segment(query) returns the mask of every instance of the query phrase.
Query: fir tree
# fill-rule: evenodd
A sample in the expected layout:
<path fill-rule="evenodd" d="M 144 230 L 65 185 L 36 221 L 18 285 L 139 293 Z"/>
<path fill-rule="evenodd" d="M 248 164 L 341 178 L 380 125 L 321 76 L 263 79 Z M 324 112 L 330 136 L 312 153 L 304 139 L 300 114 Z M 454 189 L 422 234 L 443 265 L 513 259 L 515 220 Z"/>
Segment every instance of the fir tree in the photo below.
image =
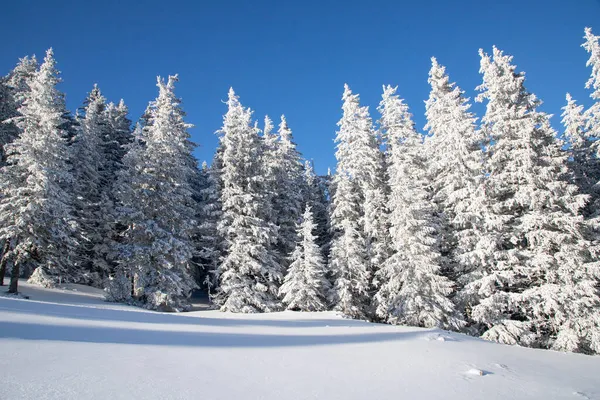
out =
<path fill-rule="evenodd" d="M 305 181 L 304 186 L 305 190 L 304 195 L 304 202 L 310 206 L 316 226 L 315 229 L 316 242 L 326 260 L 328 256 L 331 238 L 329 215 L 329 203 L 326 184 L 323 179 L 315 174 L 312 161 L 305 161 L 304 176 Z"/>
<path fill-rule="evenodd" d="M 5 154 L 4 147 L 18 137 L 20 129 L 16 126 L 14 118 L 19 116 L 19 108 L 22 106 L 27 94 L 30 90 L 28 82 L 33 76 L 39 67 L 35 56 L 21 58 L 16 67 L 5 77 L 0 80 L 0 168 L 5 162 Z"/>
<path fill-rule="evenodd" d="M 55 87 L 60 80 L 51 48 L 46 54 L 43 64 L 28 82 L 30 89 L 26 94 L 15 121 L 22 135 L 7 146 L 7 162 L 0 174 L 0 191 L 3 195 L 0 199 L 0 239 L 10 244 L 2 256 L 3 262 L 12 265 L 12 274 L 9 292 L 14 293 L 18 292 L 18 279 L 21 273 L 26 273 L 35 268 L 40 268 L 39 276 L 48 276 L 47 282 L 36 282 L 48 285 L 67 278 L 64 274 L 71 262 L 70 257 L 73 242 L 72 221 L 70 212 L 71 197 L 62 187 L 72 181 L 67 164 L 68 151 L 61 127 L 65 110 L 63 95 Z"/>
<path fill-rule="evenodd" d="M 159 95 L 152 104 L 150 117 L 143 133 L 144 144 L 139 143 L 131 147 L 125 161 L 127 169 L 123 174 L 121 186 L 126 185 L 125 189 L 119 193 L 127 229 L 123 235 L 123 253 L 120 262 L 122 270 L 135 278 L 134 286 L 135 296 L 149 308 L 167 310 L 185 310 L 188 306 L 187 299 L 195 285 L 190 273 L 192 257 L 194 253 L 193 235 L 196 221 L 191 181 L 196 174 L 190 160 L 194 145 L 189 140 L 188 129 L 191 125 L 184 122 L 180 101 L 175 95 L 173 88 L 178 76 L 170 76 L 167 83 L 158 78 Z M 118 275 L 118 282 L 123 279 Z"/>
<path fill-rule="evenodd" d="M 567 104 L 563 107 L 562 122 L 565 127 L 564 136 L 568 141 L 569 145 L 568 149 L 569 157 L 568 163 L 571 170 L 573 183 L 579 187 L 581 193 L 588 194 L 590 197 L 585 214 L 589 215 L 594 210 L 600 194 L 596 185 L 600 180 L 600 166 L 596 154 L 595 142 L 590 140 L 589 133 L 586 128 L 586 119 L 583 112 L 583 106 L 577 104 L 570 94 L 566 95 Z"/>
<path fill-rule="evenodd" d="M 369 312 L 369 281 L 370 275 L 367 266 L 367 259 L 366 242 L 363 235 L 362 227 L 359 223 L 361 215 L 359 189 L 357 184 L 346 171 L 338 169 L 332 181 L 335 188 L 335 193 L 333 198 L 331 220 L 333 236 L 330 252 L 329 267 L 334 283 L 329 299 L 330 303 L 334 305 L 334 309 L 352 318 L 366 319 Z"/>
<path fill-rule="evenodd" d="M 107 232 L 102 229 L 104 225 L 105 211 L 102 204 L 107 183 L 102 175 L 105 168 L 105 156 L 103 152 L 103 141 L 107 125 L 105 117 L 106 102 L 96 84 L 93 89 L 85 100 L 84 115 L 79 121 L 80 129 L 74 140 L 71 150 L 74 181 L 74 214 L 78 222 L 79 236 L 78 234 L 79 245 L 77 251 L 77 268 L 71 274 L 74 281 L 81 282 L 98 286 L 105 272 L 103 268 L 106 262 L 98 260 L 101 256 L 95 252 L 95 247 L 104 240 Z"/>
<path fill-rule="evenodd" d="M 375 140 L 368 108 L 360 106 L 358 95 L 353 94 L 345 84 L 342 109 L 344 114 L 338 123 L 339 128 L 336 134 L 337 147 L 336 151 L 337 167 L 332 184 L 334 188 L 332 199 L 331 224 L 333 235 L 329 262 L 332 275 L 335 282 L 331 299 L 336 309 L 353 318 L 365 318 L 370 314 L 369 305 L 369 290 L 371 274 L 370 251 L 371 236 L 365 230 L 365 189 L 371 181 L 371 173 L 377 171 L 378 164 L 374 163 L 372 150 Z"/>
<path fill-rule="evenodd" d="M 394 252 L 384 263 L 376 275 L 381 286 L 376 296 L 378 317 L 389 323 L 428 327 L 458 328 L 463 324 L 448 296 L 452 293 L 452 283 L 441 274 L 438 234 L 439 228 L 432 203 L 421 136 L 416 131 L 407 107 L 395 93 L 397 89 L 387 85 L 384 89 L 383 97 L 379 109 L 381 113 L 380 125 L 387 139 L 389 150 L 389 185 L 391 191 L 389 201 L 392 245 Z"/>
<path fill-rule="evenodd" d="M 307 205 L 301 221 L 298 225 L 296 246 L 290 258 L 291 263 L 279 292 L 283 302 L 289 310 L 310 311 L 321 311 L 326 310 L 327 306 L 326 298 L 331 285 L 326 278 L 326 272 L 321 250 L 317 244 L 317 238 L 313 233 L 316 229 L 311 208 Z"/>
<path fill-rule="evenodd" d="M 269 220 L 268 198 L 265 179 L 261 174 L 262 170 L 260 154 L 261 144 L 257 131 L 251 124 L 252 112 L 241 105 L 234 91 L 230 89 L 227 105 L 228 111 L 224 117 L 221 140 L 223 145 L 221 178 L 223 187 L 221 192 L 222 214 L 219 224 L 219 231 L 225 241 L 225 253 L 218 270 L 219 286 L 215 299 L 222 311 L 243 312 L 256 312 L 273 311 L 279 309 L 277 297 L 279 285 L 282 279 L 281 269 L 271 251 L 276 238 L 276 228 Z"/>
<path fill-rule="evenodd" d="M 470 296 L 461 290 L 462 286 L 468 283 L 469 273 L 481 263 L 481 228 L 486 210 L 481 185 L 484 174 L 484 154 L 482 149 L 485 144 L 483 135 L 475 126 L 476 118 L 469 110 L 470 106 L 459 87 L 450 81 L 444 67 L 432 57 L 432 65 L 429 75 L 431 90 L 429 98 L 426 102 L 426 112 L 427 122 L 425 129 L 429 131 L 430 136 L 425 139 L 428 170 L 432 188 L 432 197 L 441 226 L 440 248 L 442 272 L 458 283 L 459 288 L 455 301 L 460 309 L 465 312 L 470 305 Z"/>
<path fill-rule="evenodd" d="M 297 150 L 292 136 L 292 132 L 287 123 L 286 118 L 282 114 L 278 132 L 278 140 L 275 154 L 276 178 L 276 183 L 273 210 L 278 228 L 278 234 L 277 249 L 281 257 L 282 268 L 287 269 L 289 256 L 295 247 L 296 237 L 296 225 L 302 213 L 303 173 L 303 167 L 300 154 Z"/>
<path fill-rule="evenodd" d="M 542 103 L 524 87 L 524 73 L 517 73 L 511 57 L 494 47 L 492 57 L 480 51 L 483 82 L 478 100 L 487 100 L 486 113 L 482 121 L 484 130 L 492 143 L 488 165 L 489 175 L 485 181 L 486 193 L 492 204 L 489 219 L 495 221 L 487 233 L 494 245 L 492 262 L 476 274 L 470 286 L 482 299 L 473 309 L 472 318 L 486 328 L 483 337 L 498 342 L 585 352 L 597 352 L 599 348 L 599 302 L 597 288 L 598 265 L 595 246 L 589 239 L 589 231 L 580 213 L 586 202 L 586 196 L 578 193 L 576 186 L 568 182 L 567 156 L 561 149 L 550 126 L 548 115 L 536 109 Z"/>

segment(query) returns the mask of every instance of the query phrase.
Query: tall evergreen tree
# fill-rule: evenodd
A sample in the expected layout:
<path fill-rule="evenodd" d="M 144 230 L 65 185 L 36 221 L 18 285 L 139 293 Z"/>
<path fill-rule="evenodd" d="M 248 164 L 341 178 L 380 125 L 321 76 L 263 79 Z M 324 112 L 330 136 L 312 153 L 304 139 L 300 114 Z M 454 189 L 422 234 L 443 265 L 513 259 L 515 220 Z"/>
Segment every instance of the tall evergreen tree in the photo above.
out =
<path fill-rule="evenodd" d="M 19 135 L 19 129 L 13 119 L 19 115 L 19 108 L 22 106 L 27 94 L 30 90 L 28 82 L 34 75 L 39 66 L 35 56 L 22 58 L 14 69 L 5 77 L 0 80 L 0 167 L 4 164 L 6 155 L 5 156 L 4 146 L 16 139 Z"/>
<path fill-rule="evenodd" d="M 10 244 L 2 256 L 3 262 L 12 265 L 12 274 L 9 292 L 14 293 L 18 292 L 18 279 L 22 271 L 26 273 L 34 268 L 38 268 L 38 282 L 49 285 L 62 279 L 69 279 L 64 274 L 71 262 L 70 258 L 72 243 L 71 197 L 62 187 L 72 180 L 67 164 L 68 151 L 61 126 L 64 121 L 62 116 L 65 112 L 64 98 L 56 87 L 60 80 L 52 49 L 47 52 L 43 64 L 28 82 L 30 90 L 26 92 L 24 100 L 18 111 L 20 115 L 15 121 L 22 135 L 7 146 L 7 164 L 2 169 L 0 175 L 0 191 L 3 195 L 0 199 L 0 239 Z"/>
<path fill-rule="evenodd" d="M 511 57 L 494 47 L 492 57 L 480 51 L 483 83 L 479 88 L 482 92 L 477 99 L 487 101 L 486 113 L 482 121 L 484 131 L 492 143 L 489 160 L 485 191 L 493 205 L 489 210 L 491 219 L 497 222 L 488 230 L 488 243 L 495 244 L 492 261 L 470 285 L 481 297 L 480 303 L 473 308 L 472 318 L 485 327 L 484 338 L 501 342 L 574 351 L 597 352 L 599 348 L 599 303 L 597 287 L 599 272 L 595 246 L 589 239 L 589 231 L 580 213 L 586 202 L 586 196 L 578 193 L 576 186 L 568 182 L 567 156 L 560 148 L 546 114 L 536 108 L 542 103 L 524 87 L 524 73 L 517 73 Z"/>
<path fill-rule="evenodd" d="M 460 310 L 467 313 L 470 306 L 470 295 L 460 289 L 469 282 L 470 274 L 481 262 L 482 257 L 481 238 L 481 228 L 486 210 L 481 185 L 484 174 L 484 137 L 475 126 L 476 118 L 469 110 L 470 106 L 459 87 L 450 81 L 444 67 L 433 57 L 429 77 L 431 89 L 429 98 L 426 102 L 426 111 L 427 123 L 425 128 L 430 134 L 425 140 L 428 169 L 432 188 L 432 197 L 441 226 L 440 248 L 442 272 L 456 282 L 459 288 L 455 301 Z"/>
<path fill-rule="evenodd" d="M 270 250 L 276 239 L 276 226 L 269 221 L 268 199 L 265 180 L 262 171 L 260 152 L 261 148 L 260 138 L 256 130 L 251 124 L 252 111 L 241 105 L 234 91 L 230 89 L 227 103 L 228 110 L 224 117 L 221 139 L 223 146 L 221 179 L 223 187 L 221 192 L 222 216 L 219 225 L 219 231 L 225 241 L 225 253 L 218 270 L 220 286 L 214 299 L 223 311 L 242 312 L 256 312 L 273 311 L 279 309 L 279 303 L 277 297 L 279 285 L 282 279 L 282 273 L 277 261 Z"/>
<path fill-rule="evenodd" d="M 287 309 L 305 311 L 322 311 L 327 309 L 327 295 L 330 289 L 330 284 L 326 277 L 325 265 L 321 251 L 316 242 L 317 238 L 314 234 L 316 227 L 310 206 L 307 205 L 301 221 L 298 225 L 297 240 L 296 246 L 290 258 L 291 262 L 283 284 L 279 292 Z"/>
<path fill-rule="evenodd" d="M 389 185 L 391 190 L 389 202 L 392 244 L 394 252 L 385 262 L 376 275 L 381 286 L 376 296 L 377 315 L 388 323 L 430 327 L 457 328 L 462 325 L 462 321 L 449 297 L 452 292 L 452 283 L 445 277 L 441 275 L 441 263 L 438 240 L 439 228 L 431 197 L 421 135 L 417 134 L 408 108 L 396 94 L 396 88 L 384 85 L 384 91 L 379 108 L 381 115 L 380 125 L 387 139 L 389 150 Z"/>
<path fill-rule="evenodd" d="M 273 210 L 278 228 L 278 235 L 277 248 L 283 269 L 287 268 L 289 257 L 294 249 L 296 241 L 296 226 L 302 214 L 303 174 L 303 167 L 300 154 L 297 150 L 292 136 L 292 132 L 287 123 L 286 118 L 282 114 L 278 132 L 278 139 L 275 156 L 276 176 L 276 184 Z"/>
<path fill-rule="evenodd" d="M 180 99 L 175 96 L 174 87 L 178 76 L 170 76 L 167 83 L 158 78 L 159 95 L 152 104 L 150 117 L 143 136 L 144 143 L 133 146 L 128 151 L 132 154 L 125 159 L 128 169 L 122 174 L 125 188 L 119 195 L 128 229 L 123 234 L 124 249 L 120 262 L 136 280 L 135 285 L 136 295 L 149 309 L 180 310 L 188 308 L 187 299 L 195 285 L 191 272 L 191 259 L 194 253 L 193 235 L 196 222 L 191 182 L 196 172 L 190 160 L 194 145 L 190 143 L 188 129 L 191 125 L 184 122 Z"/>
<path fill-rule="evenodd" d="M 359 96 L 355 94 L 345 84 L 342 108 L 343 114 L 338 124 L 339 128 L 336 134 L 337 147 L 336 152 L 337 165 L 332 184 L 334 188 L 332 200 L 331 225 L 333 235 L 329 263 L 335 284 L 331 299 L 336 309 L 353 318 L 365 318 L 370 314 L 369 305 L 369 290 L 371 274 L 370 253 L 370 237 L 365 231 L 365 192 L 364 188 L 371 178 L 370 173 L 377 170 L 378 165 L 373 163 L 372 150 L 375 140 L 372 128 L 372 123 L 367 107 L 360 107 Z"/>
<path fill-rule="evenodd" d="M 197 243 L 201 269 L 198 280 L 210 290 L 216 284 L 213 272 L 217 270 L 220 256 L 220 242 L 217 227 L 221 214 L 221 207 L 217 188 L 215 172 L 213 168 L 209 168 L 204 162 L 200 172 L 199 195 L 197 219 L 199 224 L 198 228 Z"/>
<path fill-rule="evenodd" d="M 568 150 L 569 156 L 568 164 L 571 170 L 572 178 L 573 183 L 577 185 L 581 192 L 590 196 L 586 209 L 585 214 L 589 215 L 596 207 L 600 193 L 597 184 L 600 180 L 600 165 L 596 152 L 595 140 L 592 140 L 586 127 L 587 122 L 583 110 L 583 106 L 577 104 L 568 92 L 566 96 L 567 104 L 563 107 L 562 122 L 565 127 L 564 135 L 569 144 Z"/>
<path fill-rule="evenodd" d="M 316 226 L 315 229 L 316 242 L 326 260 L 328 256 L 331 238 L 329 215 L 329 202 L 326 185 L 322 178 L 315 174 L 312 161 L 305 161 L 304 176 L 305 182 L 303 186 L 305 187 L 304 197 L 304 202 L 310 206 Z"/>
<path fill-rule="evenodd" d="M 329 267 L 334 283 L 329 300 L 336 310 L 352 318 L 367 319 L 370 310 L 369 283 L 370 274 L 368 268 L 366 243 L 360 222 L 360 191 L 357 184 L 345 170 L 338 169 L 333 179 L 335 189 L 332 206 L 331 222 L 333 234 L 330 252 Z"/>
<path fill-rule="evenodd" d="M 102 175 L 105 168 L 105 156 L 103 152 L 104 139 L 107 123 L 105 116 L 106 102 L 96 84 L 85 101 L 84 114 L 79 120 L 80 129 L 75 137 L 71 150 L 74 181 L 73 189 L 74 193 L 74 213 L 78 222 L 79 240 L 76 263 L 78 268 L 71 273 L 75 281 L 91 284 L 98 286 L 106 272 L 103 267 L 106 263 L 100 260 L 101 256 L 95 252 L 95 247 L 103 241 L 108 232 L 103 229 L 104 225 L 105 213 L 103 202 L 107 183 Z"/>

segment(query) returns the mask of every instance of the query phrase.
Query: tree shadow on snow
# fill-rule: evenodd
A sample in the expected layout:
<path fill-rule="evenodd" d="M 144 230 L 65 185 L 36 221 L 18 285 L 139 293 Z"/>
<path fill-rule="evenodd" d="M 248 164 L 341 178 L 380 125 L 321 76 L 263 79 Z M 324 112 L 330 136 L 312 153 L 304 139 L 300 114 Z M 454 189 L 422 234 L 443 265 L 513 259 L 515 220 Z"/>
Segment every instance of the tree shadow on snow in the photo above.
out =
<path fill-rule="evenodd" d="M 289 328 L 332 327 L 351 327 L 370 326 L 369 322 L 346 319 L 293 319 L 289 320 L 269 319 L 263 319 L 265 314 L 262 314 L 260 318 L 241 318 L 237 317 L 229 318 L 215 318 L 200 316 L 200 312 L 195 313 L 195 316 L 187 316 L 183 314 L 172 314 L 139 310 L 120 310 L 74 305 L 67 305 L 29 301 L 18 301 L 4 302 L 0 300 L 0 311 L 14 312 L 65 318 L 102 321 L 114 321 L 159 324 L 171 324 L 203 326 L 204 325 L 229 327 L 244 326 L 263 326 Z"/>
<path fill-rule="evenodd" d="M 129 329 L 105 327 L 89 327 L 65 325 L 48 325 L 31 323 L 11 322 L 2 322 L 0 326 L 0 338 L 48 341 L 57 341 L 89 343 L 102 343 L 140 345 L 204 347 L 289 347 L 352 344 L 406 340 L 423 335 L 422 331 L 398 332 L 344 335 L 271 335 L 215 332 L 187 332 L 152 330 Z"/>

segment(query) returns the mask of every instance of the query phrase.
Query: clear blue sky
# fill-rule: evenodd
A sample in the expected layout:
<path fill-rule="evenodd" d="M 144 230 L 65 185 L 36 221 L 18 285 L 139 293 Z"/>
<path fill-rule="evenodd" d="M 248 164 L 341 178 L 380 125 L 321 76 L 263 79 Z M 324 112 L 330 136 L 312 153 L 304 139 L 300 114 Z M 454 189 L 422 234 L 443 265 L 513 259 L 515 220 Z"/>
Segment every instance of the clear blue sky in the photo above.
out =
<path fill-rule="evenodd" d="M 67 93 L 68 107 L 72 110 L 78 107 L 93 84 L 97 83 L 110 101 L 126 100 L 135 121 L 156 93 L 155 80 L 157 75 L 180 74 L 179 93 L 193 129 L 193 139 L 201 146 L 196 153 L 200 160 L 210 160 L 217 141 L 214 133 L 220 126 L 228 87 L 233 86 L 244 104 L 255 110 L 255 117 L 261 120 L 266 113 L 276 120 L 284 112 L 304 156 L 315 160 L 318 173 L 335 166 L 333 138 L 340 115 L 341 95 L 345 81 L 370 107 L 375 120 L 382 84 L 398 85 L 400 94 L 407 99 L 420 129 L 424 123 L 424 101 L 428 95 L 427 75 L 431 56 L 435 56 L 470 97 L 476 96 L 475 88 L 480 82 L 478 48 L 491 52 L 493 44 L 514 56 L 519 69 L 527 72 L 527 87 L 545 101 L 544 110 L 555 115 L 553 125 L 559 129 L 559 114 L 567 91 L 584 104 L 591 103 L 584 86 L 590 72 L 585 66 L 587 55 L 581 46 L 584 26 L 591 26 L 600 35 L 600 2 L 596 0 L 358 1 L 252 1 L 248 0 L 210 1 L 39 1 L 19 0 L 7 2 L 2 6 L 0 73 L 6 74 L 21 56 L 35 53 L 40 58 L 48 47 L 53 46 L 64 81 L 60 88 Z"/>

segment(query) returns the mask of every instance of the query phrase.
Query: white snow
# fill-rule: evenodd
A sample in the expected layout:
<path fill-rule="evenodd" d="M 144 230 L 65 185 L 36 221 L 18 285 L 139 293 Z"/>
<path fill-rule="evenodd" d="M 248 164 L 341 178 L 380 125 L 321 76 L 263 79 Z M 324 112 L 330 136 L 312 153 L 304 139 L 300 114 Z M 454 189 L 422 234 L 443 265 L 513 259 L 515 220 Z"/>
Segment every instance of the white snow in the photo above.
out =
<path fill-rule="evenodd" d="M 201 311 L 182 314 L 165 314 L 104 302 L 101 291 L 73 284 L 63 289 L 43 289 L 22 282 L 20 288 L 30 300 L 0 297 L 0 398 L 37 399 L 278 399 L 487 399 L 563 399 L 600 398 L 600 357 L 596 357 L 501 345 L 446 331 L 375 324 L 341 318 L 332 312 L 312 313 L 231 314 L 214 311 Z"/>

